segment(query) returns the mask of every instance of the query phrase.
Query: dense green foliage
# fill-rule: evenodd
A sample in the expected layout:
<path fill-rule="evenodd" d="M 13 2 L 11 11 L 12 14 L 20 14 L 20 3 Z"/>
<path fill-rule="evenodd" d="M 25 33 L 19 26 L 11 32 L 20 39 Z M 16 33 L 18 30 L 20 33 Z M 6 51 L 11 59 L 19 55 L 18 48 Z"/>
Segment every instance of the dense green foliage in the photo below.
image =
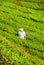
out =
<path fill-rule="evenodd" d="M 0 0 L 0 65 L 44 65 L 44 0 L 38 0 L 40 1 L 36 0 L 32 0 L 34 1 L 30 0 Z M 19 38 L 17 35 L 19 28 L 20 28 L 23 27 L 26 33 L 26 39 L 24 40 Z"/>

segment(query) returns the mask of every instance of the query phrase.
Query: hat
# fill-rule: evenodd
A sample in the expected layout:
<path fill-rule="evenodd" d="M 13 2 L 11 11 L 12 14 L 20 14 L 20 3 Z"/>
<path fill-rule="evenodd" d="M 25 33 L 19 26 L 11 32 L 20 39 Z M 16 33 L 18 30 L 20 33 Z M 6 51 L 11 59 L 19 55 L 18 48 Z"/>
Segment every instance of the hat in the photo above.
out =
<path fill-rule="evenodd" d="M 20 31 L 23 31 L 23 28 L 20 28 Z"/>

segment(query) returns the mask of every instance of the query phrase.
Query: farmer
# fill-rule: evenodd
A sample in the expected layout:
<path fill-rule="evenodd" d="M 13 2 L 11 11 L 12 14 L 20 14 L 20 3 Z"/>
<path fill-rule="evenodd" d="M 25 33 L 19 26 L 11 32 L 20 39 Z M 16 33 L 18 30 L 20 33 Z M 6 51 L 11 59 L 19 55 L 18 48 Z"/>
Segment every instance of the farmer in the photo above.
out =
<path fill-rule="evenodd" d="M 24 28 L 20 28 L 19 33 L 18 31 L 18 36 L 23 39 L 27 38 L 26 37 L 26 34 L 23 29 Z"/>

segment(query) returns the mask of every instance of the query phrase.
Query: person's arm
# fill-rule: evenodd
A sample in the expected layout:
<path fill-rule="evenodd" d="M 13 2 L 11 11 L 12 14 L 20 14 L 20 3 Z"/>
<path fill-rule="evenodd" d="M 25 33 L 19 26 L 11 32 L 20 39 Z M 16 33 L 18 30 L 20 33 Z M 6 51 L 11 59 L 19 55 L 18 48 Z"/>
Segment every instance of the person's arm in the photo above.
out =
<path fill-rule="evenodd" d="M 26 33 L 24 31 L 24 38 L 26 38 Z"/>

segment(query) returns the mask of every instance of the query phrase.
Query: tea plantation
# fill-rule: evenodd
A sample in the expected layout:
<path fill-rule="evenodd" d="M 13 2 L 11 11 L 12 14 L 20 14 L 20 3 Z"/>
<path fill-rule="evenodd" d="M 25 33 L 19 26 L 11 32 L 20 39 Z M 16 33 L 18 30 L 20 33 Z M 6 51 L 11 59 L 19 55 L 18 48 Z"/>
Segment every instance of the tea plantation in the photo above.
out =
<path fill-rule="evenodd" d="M 44 65 L 44 0 L 0 0 L 0 65 Z M 17 35 L 17 34 L 19 30 L 19 28 L 24 28 L 24 29 L 26 33 L 26 39 L 20 39 Z"/>

